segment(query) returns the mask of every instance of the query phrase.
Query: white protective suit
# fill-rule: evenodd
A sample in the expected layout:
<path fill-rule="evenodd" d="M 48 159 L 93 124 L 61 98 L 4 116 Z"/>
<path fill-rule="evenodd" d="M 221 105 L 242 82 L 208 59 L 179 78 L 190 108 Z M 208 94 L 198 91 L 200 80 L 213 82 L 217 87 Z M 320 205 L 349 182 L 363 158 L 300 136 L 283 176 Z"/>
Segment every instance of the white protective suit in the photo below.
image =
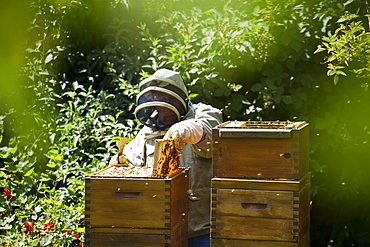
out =
<path fill-rule="evenodd" d="M 183 146 L 182 153 L 180 157 L 180 167 L 192 167 L 189 171 L 189 185 L 188 196 L 189 200 L 188 227 L 189 238 L 198 236 L 209 233 L 210 229 L 210 197 L 211 193 L 210 189 L 212 174 L 212 152 L 211 148 L 212 128 L 222 122 L 222 115 L 220 110 L 201 103 L 193 105 L 190 101 L 187 101 L 187 113 L 182 117 L 181 121 L 191 119 L 193 119 L 200 123 L 203 129 L 203 135 L 199 142 L 195 144 L 188 143 Z M 145 125 L 139 132 L 135 139 L 128 143 L 123 150 L 123 154 L 129 163 L 136 166 L 152 166 L 154 161 L 153 152 L 154 154 L 155 139 L 163 139 L 168 129 L 162 130 L 155 130 Z"/>

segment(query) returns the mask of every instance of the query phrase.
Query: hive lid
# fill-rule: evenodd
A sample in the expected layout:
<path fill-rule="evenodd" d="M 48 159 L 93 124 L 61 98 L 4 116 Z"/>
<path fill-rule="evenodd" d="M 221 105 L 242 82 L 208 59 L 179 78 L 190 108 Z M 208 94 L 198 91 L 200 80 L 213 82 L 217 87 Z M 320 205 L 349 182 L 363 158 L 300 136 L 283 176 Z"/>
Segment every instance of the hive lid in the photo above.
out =
<path fill-rule="evenodd" d="M 291 132 L 295 130 L 299 130 L 309 125 L 305 122 L 277 121 L 229 121 L 219 125 L 214 128 L 219 130 L 219 137 L 223 137 L 225 138 L 230 137 L 253 138 L 291 138 Z"/>

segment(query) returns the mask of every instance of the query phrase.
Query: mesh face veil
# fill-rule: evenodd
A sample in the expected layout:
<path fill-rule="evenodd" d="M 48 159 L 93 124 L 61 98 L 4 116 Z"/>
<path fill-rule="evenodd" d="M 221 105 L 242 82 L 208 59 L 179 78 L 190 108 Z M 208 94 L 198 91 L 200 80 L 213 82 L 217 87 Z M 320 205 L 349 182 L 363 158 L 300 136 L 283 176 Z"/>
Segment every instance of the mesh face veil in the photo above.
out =
<path fill-rule="evenodd" d="M 144 84 L 140 86 L 141 92 L 137 97 L 137 106 L 135 110 L 135 117 L 143 124 L 155 130 L 163 130 L 178 122 L 183 118 L 187 111 L 187 106 L 188 100 L 186 91 L 176 85 L 176 82 L 171 83 L 171 79 L 166 79 L 166 81 L 160 81 L 159 78 L 156 80 L 149 80 Z M 176 73 L 175 72 L 167 70 L 172 73 Z"/>

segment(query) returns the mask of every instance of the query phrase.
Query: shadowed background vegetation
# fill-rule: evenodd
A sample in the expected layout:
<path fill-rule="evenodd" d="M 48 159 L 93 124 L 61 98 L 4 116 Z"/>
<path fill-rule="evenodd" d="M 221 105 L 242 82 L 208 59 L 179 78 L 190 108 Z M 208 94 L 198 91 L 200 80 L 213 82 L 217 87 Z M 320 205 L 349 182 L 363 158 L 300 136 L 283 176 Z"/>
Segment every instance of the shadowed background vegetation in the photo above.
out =
<path fill-rule="evenodd" d="M 369 246 L 370 242 L 370 170 L 368 154 L 369 147 L 370 99 L 368 90 L 369 70 L 369 7 L 366 0 L 284 1 L 272 0 L 236 1 L 120 0 L 34 0 L 3 4 L 0 17 L 0 55 L 0 178 L 0 236 L 4 246 L 23 246 L 27 244 L 34 246 L 76 246 L 83 242 L 84 177 L 105 167 L 111 155 L 117 151 L 116 141 L 122 136 L 133 138 L 140 126 L 133 116 L 133 112 L 139 81 L 161 67 L 179 71 L 188 87 L 192 101 L 210 104 L 223 110 L 225 120 L 302 120 L 310 123 L 310 169 L 312 176 L 311 246 Z"/>

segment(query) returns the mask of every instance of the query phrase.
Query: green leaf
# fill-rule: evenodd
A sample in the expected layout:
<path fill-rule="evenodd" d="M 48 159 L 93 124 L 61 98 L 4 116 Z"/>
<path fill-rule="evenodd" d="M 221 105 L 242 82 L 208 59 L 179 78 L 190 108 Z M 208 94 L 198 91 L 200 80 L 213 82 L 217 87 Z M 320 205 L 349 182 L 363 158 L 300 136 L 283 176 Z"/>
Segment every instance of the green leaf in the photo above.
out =
<path fill-rule="evenodd" d="M 77 228 L 77 232 L 82 233 L 86 232 L 85 231 L 85 228 Z"/>
<path fill-rule="evenodd" d="M 216 90 L 214 94 L 215 97 L 219 97 L 223 95 L 224 91 L 224 89 L 220 88 Z"/>
<path fill-rule="evenodd" d="M 27 202 L 27 196 L 21 195 L 18 197 L 21 203 L 23 204 Z"/>
<path fill-rule="evenodd" d="M 52 203 L 52 199 L 45 199 L 45 201 L 44 199 L 45 203 L 49 204 Z"/>
<path fill-rule="evenodd" d="M 31 169 L 27 171 L 24 175 L 26 177 L 30 176 L 33 172 L 34 170 L 34 168 L 31 168 Z"/>
<path fill-rule="evenodd" d="M 48 153 L 53 154 L 54 154 L 54 155 L 59 153 L 59 151 L 55 149 L 52 149 L 48 151 Z"/>
<path fill-rule="evenodd" d="M 349 0 L 343 4 L 345 6 L 350 4 L 355 0 Z"/>
<path fill-rule="evenodd" d="M 335 74 L 334 77 L 334 85 L 338 85 L 337 84 L 339 80 L 339 78 L 338 74 Z"/>
<path fill-rule="evenodd" d="M 62 154 L 58 154 L 59 151 L 57 150 L 48 150 L 50 151 L 46 154 L 44 155 L 48 158 L 55 161 L 59 161 L 63 159 L 63 155 Z"/>
<path fill-rule="evenodd" d="M 342 17 L 338 19 L 337 23 L 341 23 L 347 21 L 347 19 Z"/>
<path fill-rule="evenodd" d="M 327 72 L 327 76 L 332 76 L 336 74 L 336 71 L 332 70 L 328 70 Z"/>
<path fill-rule="evenodd" d="M 290 95 L 286 95 L 281 97 L 282 101 L 286 104 L 292 104 L 292 99 Z"/>
<path fill-rule="evenodd" d="M 45 59 L 45 63 L 48 63 L 53 60 L 53 53 L 52 55 L 51 53 L 47 55 Z"/>
<path fill-rule="evenodd" d="M 251 91 L 256 92 L 261 92 L 263 88 L 263 85 L 260 83 L 256 83 L 252 85 L 254 86 L 251 87 Z"/>
<path fill-rule="evenodd" d="M 36 206 L 34 210 L 36 213 L 42 212 L 42 210 L 43 208 L 39 206 Z"/>
<path fill-rule="evenodd" d="M 86 186 L 83 185 L 81 185 L 77 187 L 74 189 L 76 190 L 82 189 Z"/>
<path fill-rule="evenodd" d="M 8 157 L 8 154 L 6 153 L 0 153 L 0 158 L 4 158 L 4 159 Z M 0 149 L 0 151 L 1 151 L 1 150 Z"/>
<path fill-rule="evenodd" d="M 38 246 L 40 241 L 40 239 L 38 238 L 34 240 L 31 244 L 31 246 Z"/>
<path fill-rule="evenodd" d="M 17 150 L 17 146 L 14 147 L 9 149 L 8 148 L 7 152 L 10 153 L 14 154 Z"/>
<path fill-rule="evenodd" d="M 315 54 L 319 53 L 328 49 L 325 48 L 319 48 L 315 50 L 314 53 Z"/>
<path fill-rule="evenodd" d="M 54 168 L 58 165 L 56 164 L 51 163 L 47 164 L 47 167 Z"/>
<path fill-rule="evenodd" d="M 190 100 L 191 99 L 195 98 L 199 95 L 195 93 L 191 93 L 189 96 Z"/>
<path fill-rule="evenodd" d="M 41 246 L 45 246 L 51 244 L 51 240 L 53 236 L 51 235 L 46 235 L 41 239 L 40 244 Z"/>
<path fill-rule="evenodd" d="M 274 97 L 274 102 L 278 104 L 279 104 L 281 100 L 281 96 L 279 95 L 278 95 Z"/>

